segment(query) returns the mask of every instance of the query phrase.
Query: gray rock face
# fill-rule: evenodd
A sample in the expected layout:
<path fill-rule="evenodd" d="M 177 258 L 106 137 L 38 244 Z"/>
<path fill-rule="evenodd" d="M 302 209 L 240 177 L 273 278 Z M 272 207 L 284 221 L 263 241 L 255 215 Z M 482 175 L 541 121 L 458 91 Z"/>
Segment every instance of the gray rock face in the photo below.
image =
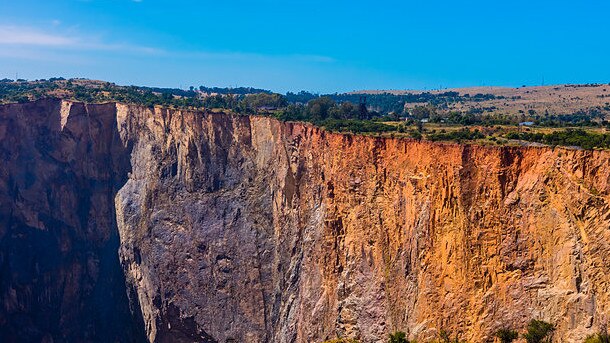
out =
<path fill-rule="evenodd" d="M 122 242 L 120 253 L 129 282 L 137 288 L 150 341 L 179 340 L 254 342 L 272 341 L 273 324 L 279 322 L 284 287 L 290 280 L 278 280 L 284 274 L 278 257 L 279 241 L 275 231 L 272 190 L 275 169 L 270 160 L 256 162 L 250 135 L 240 135 L 250 131 L 250 119 L 217 115 L 204 116 L 192 113 L 171 113 L 159 111 L 149 116 L 145 130 L 135 147 L 132 157 L 133 169 L 131 176 L 116 198 L 117 216 Z M 191 328 L 173 324 L 172 313 L 178 313 L 181 319 L 196 323 L 200 330 L 193 335 Z M 139 117 L 131 112 L 125 118 Z"/>
<path fill-rule="evenodd" d="M 333 134 L 305 124 L 281 123 L 272 119 L 115 105 L 81 105 L 49 100 L 35 104 L 4 106 L 0 112 L 0 137 L 3 161 L 11 161 L 0 177 L 0 242 L 1 288 L 4 307 L 0 313 L 0 333 L 9 338 L 31 331 L 36 339 L 111 340 L 117 336 L 143 338 L 129 329 L 139 322 L 149 342 L 318 342 L 339 336 L 357 338 L 364 342 L 381 342 L 391 332 L 399 329 L 424 342 L 444 328 L 471 342 L 487 342 L 501 325 L 522 329 L 532 317 L 556 323 L 555 342 L 579 342 L 606 322 L 610 303 L 610 153 L 527 147 L 488 147 Z M 55 312 L 72 314 L 48 325 L 35 312 L 51 318 Z M 103 298 L 113 311 L 95 313 L 88 304 L 99 304 Z M 103 324 L 91 318 L 92 312 L 117 321 Z M 109 312 L 125 313 L 130 303 L 134 316 L 109 316 Z M 18 329 L 24 317 L 30 322 L 27 331 Z M 27 260 L 33 272 L 14 261 Z M 24 243 L 39 250 L 16 249 Z M 127 285 L 117 291 L 123 274 Z M 42 137 L 52 137 L 47 143 L 35 143 Z M 65 275 L 78 275 L 78 283 Z M 73 312 L 55 311 L 63 306 Z"/>

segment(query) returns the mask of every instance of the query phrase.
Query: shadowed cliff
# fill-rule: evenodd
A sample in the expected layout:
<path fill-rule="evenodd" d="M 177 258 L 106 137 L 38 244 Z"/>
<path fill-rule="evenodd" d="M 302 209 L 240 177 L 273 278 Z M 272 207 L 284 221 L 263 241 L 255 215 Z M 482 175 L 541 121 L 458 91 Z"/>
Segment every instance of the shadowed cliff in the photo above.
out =
<path fill-rule="evenodd" d="M 93 105 L 73 104 L 51 99 L 25 104 L 0 106 L 0 234 L 0 342 L 42 342 L 113 341 L 130 342 L 144 340 L 142 324 L 133 318 L 130 312 L 124 277 L 118 258 L 119 239 L 115 220 L 114 197 L 118 189 L 124 184 L 129 170 L 129 149 L 121 143 L 118 133 L 114 105 Z"/>

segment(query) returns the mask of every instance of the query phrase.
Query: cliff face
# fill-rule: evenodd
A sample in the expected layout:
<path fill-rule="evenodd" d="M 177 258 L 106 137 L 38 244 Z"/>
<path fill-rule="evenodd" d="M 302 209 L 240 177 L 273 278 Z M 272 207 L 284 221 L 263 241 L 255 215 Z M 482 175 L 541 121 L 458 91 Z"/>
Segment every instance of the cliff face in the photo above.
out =
<path fill-rule="evenodd" d="M 124 278 L 118 258 L 119 239 L 115 221 L 114 196 L 125 181 L 129 167 L 128 149 L 121 144 L 116 126 L 115 105 L 88 106 L 52 100 L 44 100 L 33 103 L 0 106 L 0 342 L 32 342 L 133 341 L 143 336 L 140 323 L 134 322 L 128 305 Z"/>
<path fill-rule="evenodd" d="M 27 317 L 27 304 L 5 300 L 33 293 L 30 289 L 13 286 L 28 284 L 62 290 L 63 300 L 90 302 L 106 295 L 89 291 L 108 281 L 104 276 L 75 286 L 54 276 L 88 271 L 87 256 L 100 256 L 115 271 L 116 228 L 120 237 L 119 255 L 128 288 L 105 303 L 125 308 L 129 302 L 118 298 L 129 292 L 134 313 L 141 314 L 149 341 L 258 342 L 316 342 L 337 336 L 357 337 L 364 342 L 382 342 L 390 331 L 401 330 L 421 340 L 433 337 L 442 328 L 473 342 L 486 342 L 501 325 L 522 328 L 532 317 L 556 323 L 555 341 L 579 342 L 606 322 L 610 303 L 610 153 L 542 148 L 487 147 L 331 134 L 305 124 L 286 124 L 267 118 L 184 112 L 119 105 L 72 105 L 73 110 L 58 120 L 61 133 L 79 118 L 74 108 L 85 108 L 103 123 L 86 138 L 47 143 L 53 152 L 86 147 L 81 153 L 71 153 L 71 162 L 49 160 L 75 175 L 75 179 L 37 166 L 47 160 L 42 149 L 11 128 L 21 124 L 34 141 L 42 134 L 34 123 L 53 120 L 68 103 L 52 102 L 35 105 L 4 106 L 0 118 L 11 124 L 0 124 L 3 159 L 13 161 L 11 172 L 2 171 L 0 223 L 3 310 L 0 314 L 0 332 L 11 332 L 18 312 Z M 19 248 L 18 238 L 58 259 L 48 263 L 68 272 L 47 273 L 45 278 L 17 275 L 24 266 L 13 261 L 39 255 Z M 47 251 L 47 245 L 76 239 L 59 233 L 69 231 L 92 252 L 76 256 L 74 245 Z M 52 106 L 60 110 L 48 110 L 47 118 L 27 118 L 32 106 Z M 31 171 L 36 182 L 18 179 L 19 171 Z M 45 224 L 40 218 L 48 214 L 62 223 Z M 64 194 L 78 194 L 79 198 L 49 197 L 60 190 Z M 86 211 L 80 208 L 83 197 L 90 204 Z M 88 313 L 82 308 L 69 308 L 77 313 Z M 20 233 L 13 222 L 28 229 Z"/>

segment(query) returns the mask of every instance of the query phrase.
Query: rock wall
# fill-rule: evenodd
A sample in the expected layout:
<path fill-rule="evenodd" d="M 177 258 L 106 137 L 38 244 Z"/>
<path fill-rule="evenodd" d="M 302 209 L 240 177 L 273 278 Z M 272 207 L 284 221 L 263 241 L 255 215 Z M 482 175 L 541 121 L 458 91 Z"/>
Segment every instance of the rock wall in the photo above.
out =
<path fill-rule="evenodd" d="M 125 182 L 129 168 L 129 153 L 119 140 L 114 105 L 92 105 L 75 104 L 53 100 L 44 100 L 33 103 L 0 106 L 0 342 L 121 342 L 142 341 L 144 337 L 142 324 L 132 317 L 126 295 L 125 279 L 118 258 L 119 238 L 115 220 L 114 199 L 116 192 Z"/>
<path fill-rule="evenodd" d="M 147 339 L 158 342 L 317 342 L 338 336 L 355 337 L 364 342 L 383 342 L 390 331 L 401 330 L 422 341 L 435 337 L 442 328 L 472 342 L 491 342 L 494 330 L 505 325 L 522 329 L 532 317 L 556 323 L 555 342 L 579 342 L 608 321 L 610 298 L 610 152 L 543 148 L 491 147 L 333 134 L 305 124 L 281 123 L 272 119 L 115 105 L 70 105 L 109 119 L 96 132 L 108 132 L 88 141 L 81 157 L 64 167 L 104 185 L 101 192 L 76 192 L 81 198 L 61 201 L 61 219 L 98 253 L 96 242 L 107 242 L 111 256 L 117 246 L 115 227 L 120 235 L 119 255 L 126 282 L 134 314 L 141 314 Z M 5 286 L 5 274 L 17 284 L 20 275 L 6 273 L 6 265 L 17 271 L 23 266 L 10 264 L 17 245 L 6 238 L 16 236 L 7 221 L 19 219 L 29 230 L 18 237 L 44 247 L 52 237 L 37 236 L 51 231 L 31 219 L 45 207 L 38 202 L 20 203 L 29 178 L 17 179 L 18 172 L 4 173 L 0 190 L 2 220 L 0 230 L 3 299 L 32 292 Z M 11 155 L 16 135 L 12 124 L 0 124 L 3 161 L 13 158 L 16 169 L 34 170 L 40 185 L 32 189 L 33 199 L 55 187 L 91 189 L 30 166 L 41 157 L 32 153 L 28 161 Z M 51 102 L 43 107 L 58 107 L 61 133 L 79 118 L 63 109 L 69 103 Z M 3 107 L 0 118 L 22 121 L 32 104 Z M 0 331 L 16 330 L 11 314 L 4 300 L 4 312 L 0 313 Z M 89 301 L 97 296 L 63 282 L 64 289 L 73 289 L 73 295 Z M 73 246 L 49 251 L 49 255 L 75 254 Z M 95 199 L 86 211 L 80 209 L 82 198 Z M 42 151 L 23 141 L 23 151 Z M 45 283 L 58 283 L 54 273 L 48 273 Z M 66 260 L 60 260 L 61 268 L 76 268 Z M 130 304 L 124 299 L 114 299 L 107 304 Z M 90 268 L 79 255 L 80 271 Z M 92 233 L 108 232 L 101 239 Z M 38 130 L 29 135 L 36 140 Z"/>
<path fill-rule="evenodd" d="M 150 340 L 162 341 L 177 334 L 222 342 L 314 342 L 337 336 L 356 337 L 367 343 L 381 341 L 393 330 L 407 331 L 411 337 L 433 338 L 441 328 L 474 342 L 490 341 L 495 330 L 504 325 L 522 328 L 534 317 L 557 323 L 556 338 L 563 342 L 578 342 L 605 322 L 608 311 L 610 235 L 610 153 L 544 148 L 488 147 L 330 134 L 309 125 L 280 123 L 272 119 L 162 111 L 146 114 L 125 108 L 123 118 L 145 118 L 132 157 L 133 173 L 117 197 L 117 215 L 122 242 L 121 255 L 129 283 L 136 286 Z"/>

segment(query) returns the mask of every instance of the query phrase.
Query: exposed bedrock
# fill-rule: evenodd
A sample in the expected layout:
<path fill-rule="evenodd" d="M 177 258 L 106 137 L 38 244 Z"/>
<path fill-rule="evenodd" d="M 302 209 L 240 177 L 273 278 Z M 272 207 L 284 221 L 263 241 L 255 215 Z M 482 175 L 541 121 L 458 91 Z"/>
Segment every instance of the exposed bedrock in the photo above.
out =
<path fill-rule="evenodd" d="M 480 342 L 488 340 L 499 326 L 523 327 L 533 317 L 558 324 L 556 338 L 564 342 L 579 342 L 606 320 L 608 312 L 610 214 L 609 199 L 610 155 L 606 152 L 575 151 L 564 149 L 474 146 L 331 134 L 309 125 L 285 124 L 266 118 L 159 111 L 146 114 L 124 113 L 121 118 L 143 118 L 132 156 L 133 172 L 115 200 L 122 244 L 120 253 L 129 283 L 137 289 L 149 339 L 164 338 L 173 327 L 171 312 L 197 325 L 197 335 L 221 342 L 314 342 L 337 336 L 357 337 L 367 343 L 381 340 L 394 330 L 407 331 L 411 337 L 431 338 L 441 329 L 460 333 L 462 338 Z"/>
<path fill-rule="evenodd" d="M 307 124 L 282 123 L 269 118 L 236 116 L 121 105 L 82 105 L 50 100 L 33 104 L 4 106 L 0 111 L 1 160 L 10 162 L 0 176 L 0 288 L 4 306 L 0 313 L 0 332 L 20 333 L 18 324 L 27 319 L 35 330 L 53 335 L 131 334 L 137 338 L 139 322 L 151 342 L 318 342 L 338 336 L 355 337 L 366 343 L 384 341 L 390 331 L 402 330 L 424 342 L 443 328 L 471 342 L 487 342 L 500 326 L 523 328 L 532 317 L 557 324 L 556 342 L 580 342 L 606 322 L 610 308 L 610 153 L 603 151 L 464 145 L 329 133 Z M 92 310 L 99 301 L 127 318 L 101 324 L 89 316 L 100 311 Z M 38 118 L 29 113 L 40 107 L 48 109 Z M 39 318 L 59 314 L 55 322 Z M 52 137 L 42 144 L 39 137 Z"/>
<path fill-rule="evenodd" d="M 116 124 L 115 105 L 91 105 L 75 104 L 53 100 L 44 100 L 31 103 L 0 106 L 0 342 L 84 342 L 88 341 L 127 342 L 143 340 L 142 320 L 132 317 L 127 298 L 124 275 L 118 259 L 119 240 L 115 217 L 114 198 L 117 191 L 125 182 L 129 168 L 129 148 L 121 143 Z"/>

